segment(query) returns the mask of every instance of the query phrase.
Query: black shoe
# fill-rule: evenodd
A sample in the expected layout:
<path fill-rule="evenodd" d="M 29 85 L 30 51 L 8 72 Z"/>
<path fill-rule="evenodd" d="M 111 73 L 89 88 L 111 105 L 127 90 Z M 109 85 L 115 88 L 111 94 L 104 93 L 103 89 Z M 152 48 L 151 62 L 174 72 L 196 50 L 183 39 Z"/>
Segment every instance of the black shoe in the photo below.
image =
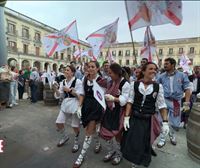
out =
<path fill-rule="evenodd" d="M 154 152 L 153 148 L 151 148 L 151 155 L 156 157 L 157 155 L 155 151 Z"/>

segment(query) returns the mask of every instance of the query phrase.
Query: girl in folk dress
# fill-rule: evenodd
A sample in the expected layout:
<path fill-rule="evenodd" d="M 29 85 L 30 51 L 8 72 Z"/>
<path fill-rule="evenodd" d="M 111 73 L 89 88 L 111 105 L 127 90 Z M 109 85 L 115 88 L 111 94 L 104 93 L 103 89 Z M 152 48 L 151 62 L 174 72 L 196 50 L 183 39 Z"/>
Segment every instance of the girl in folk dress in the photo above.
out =
<path fill-rule="evenodd" d="M 83 84 L 84 94 L 80 96 L 80 105 L 77 112 L 77 115 L 81 118 L 83 126 L 85 129 L 85 139 L 83 145 L 82 150 L 78 158 L 75 163 L 74 162 L 73 168 L 79 168 L 82 164 L 87 151 L 90 145 L 92 140 L 92 134 L 93 136 L 96 132 L 96 127 L 101 120 L 102 119 L 103 109 L 102 107 L 94 97 L 93 94 L 93 81 L 97 81 L 101 80 L 101 78 L 98 74 L 99 68 L 99 63 L 94 61 L 92 61 L 88 63 L 88 76 L 86 76 L 83 80 Z M 100 142 L 95 142 L 98 147 L 100 146 Z"/>
<path fill-rule="evenodd" d="M 80 121 L 78 117 L 76 112 L 78 108 L 79 103 L 79 99 L 78 98 L 81 93 L 82 95 L 82 84 L 81 80 L 75 78 L 75 72 L 76 70 L 74 66 L 68 65 L 65 69 L 65 75 L 66 79 L 63 80 L 60 84 L 59 90 L 54 87 L 55 91 L 55 96 L 58 100 L 61 96 L 62 97 L 64 98 L 63 102 L 62 102 L 60 111 L 56 121 L 56 125 L 61 135 L 61 139 L 59 141 L 57 145 L 59 147 L 65 145 L 63 144 L 69 140 L 68 136 L 65 132 L 64 123 L 65 125 L 66 118 L 70 120 L 71 124 L 72 129 L 73 128 L 75 135 L 74 144 L 72 150 L 73 153 L 77 152 L 79 149 L 78 139 L 79 135 L 79 129 Z"/>
<path fill-rule="evenodd" d="M 155 114 L 156 106 L 157 105 L 163 118 L 163 128 L 162 126 L 163 131 L 167 136 L 169 129 L 167 118 L 167 111 L 163 93 L 163 89 L 162 85 L 156 84 L 153 80 L 156 74 L 157 67 L 156 64 L 149 62 L 142 67 L 141 76 L 142 76 L 141 80 L 131 83 L 131 88 L 128 102 L 126 108 L 126 112 L 124 120 L 124 127 L 126 131 L 124 132 L 121 144 L 121 150 L 124 158 L 133 163 L 132 166 L 134 168 L 138 165 L 143 165 L 148 167 L 151 161 L 151 117 Z"/>
<path fill-rule="evenodd" d="M 105 162 L 107 162 L 111 160 L 113 165 L 117 165 L 121 162 L 122 156 L 120 149 L 121 133 L 123 126 L 123 108 L 126 104 L 128 100 L 129 90 L 130 92 L 130 86 L 126 79 L 122 78 L 123 71 L 120 65 L 115 63 L 114 63 L 112 64 L 111 64 L 108 71 L 110 76 L 112 80 L 109 83 L 106 88 L 106 92 L 105 97 L 107 105 L 106 111 L 105 111 L 101 125 L 101 129 L 100 134 L 102 138 L 106 140 L 107 150 L 108 150 L 103 160 Z M 116 141 L 116 145 L 112 144 L 115 136 Z M 100 80 L 99 83 L 102 87 Z"/>

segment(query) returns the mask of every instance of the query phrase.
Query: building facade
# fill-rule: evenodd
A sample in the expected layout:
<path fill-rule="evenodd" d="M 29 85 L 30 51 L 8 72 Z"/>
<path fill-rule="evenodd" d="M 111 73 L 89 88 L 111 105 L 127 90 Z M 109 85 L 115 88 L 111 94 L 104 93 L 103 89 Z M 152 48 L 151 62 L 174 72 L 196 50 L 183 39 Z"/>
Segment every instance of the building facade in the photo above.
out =
<path fill-rule="evenodd" d="M 168 57 L 172 57 L 176 59 L 176 60 L 179 65 L 180 57 L 181 56 L 183 52 L 184 53 L 188 56 L 191 61 L 192 66 L 196 65 L 200 65 L 200 37 L 196 37 L 192 38 L 173 39 L 165 40 L 160 40 L 156 42 L 156 46 L 157 54 L 153 56 L 153 60 L 157 61 L 156 62 L 160 61 L 160 63 L 163 63 L 164 59 Z M 118 43 L 114 45 L 111 46 L 109 50 L 110 50 L 115 61 L 121 65 L 129 66 L 133 66 L 135 62 L 135 58 L 133 55 L 133 46 L 131 42 L 127 43 Z M 138 65 L 139 64 L 141 59 L 140 54 L 141 49 L 143 44 L 142 42 L 136 42 L 134 43 L 135 49 L 135 53 L 137 61 Z M 105 57 L 108 55 L 108 49 L 104 49 L 101 53 L 102 56 Z"/>
<path fill-rule="evenodd" d="M 57 51 L 52 57 L 48 57 L 45 52 L 41 42 L 41 37 L 51 33 L 57 32 L 58 30 L 42 23 L 29 17 L 8 8 L 5 8 L 6 35 L 7 39 L 8 59 L 8 65 L 15 65 L 18 69 L 22 69 L 26 67 L 32 67 L 37 66 L 40 71 L 44 71 L 49 64 L 51 69 L 57 71 L 61 67 L 70 62 L 74 60 L 73 55 L 74 51 L 78 48 L 74 46 L 59 53 Z M 80 40 L 80 46 L 82 49 L 86 49 L 90 46 L 86 43 Z"/>
<path fill-rule="evenodd" d="M 50 65 L 51 69 L 57 71 L 60 66 L 61 67 L 70 62 L 75 60 L 73 56 L 74 51 L 77 49 L 77 46 L 72 47 L 65 50 L 59 53 L 57 52 L 51 57 L 47 57 L 47 56 L 42 46 L 41 37 L 51 33 L 57 32 L 58 30 L 22 14 L 11 9 L 5 7 L 5 14 L 6 30 L 8 53 L 8 64 L 17 66 L 19 70 L 28 66 L 32 67 L 35 66 L 41 71 L 46 70 L 48 65 Z M 162 40 L 156 41 L 157 54 L 153 57 L 158 63 L 158 59 L 162 63 L 164 59 L 168 57 L 172 57 L 176 59 L 179 64 L 180 56 L 184 53 L 189 57 L 193 65 L 200 65 L 200 37 L 195 37 L 193 38 L 172 39 L 166 40 Z M 133 46 L 131 42 L 126 43 L 118 43 L 110 47 L 110 51 L 115 61 L 121 65 L 132 66 L 135 64 L 135 58 L 133 55 Z M 141 59 L 140 54 L 141 49 L 143 44 L 142 42 L 134 42 L 135 50 L 135 54 L 138 65 Z M 83 50 L 89 48 L 89 44 L 83 41 L 80 41 L 80 46 Z M 108 53 L 108 49 L 106 48 L 102 50 L 101 55 L 106 59 Z M 77 61 L 79 62 L 83 62 L 87 61 L 86 58 L 82 58 Z"/>

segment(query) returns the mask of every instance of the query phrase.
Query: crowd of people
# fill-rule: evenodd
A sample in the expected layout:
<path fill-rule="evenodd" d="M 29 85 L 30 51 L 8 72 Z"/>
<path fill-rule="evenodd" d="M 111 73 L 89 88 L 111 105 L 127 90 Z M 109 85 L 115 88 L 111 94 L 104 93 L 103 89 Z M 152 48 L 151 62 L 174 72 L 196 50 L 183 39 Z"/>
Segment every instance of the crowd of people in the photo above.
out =
<path fill-rule="evenodd" d="M 81 149 L 78 157 L 72 168 L 77 168 L 81 167 L 93 138 L 95 142 L 94 152 L 99 153 L 102 147 L 100 141 L 100 137 L 106 142 L 106 154 L 103 159 L 104 163 L 111 161 L 112 165 L 119 165 L 124 158 L 132 163 L 132 168 L 142 165 L 148 167 L 151 161 L 151 156 L 157 155 L 152 146 L 158 136 L 159 138 L 157 145 L 158 148 L 165 146 L 168 135 L 172 146 L 177 144 L 176 134 L 183 122 L 186 128 L 189 114 L 193 104 L 197 99 L 200 94 L 200 66 L 194 66 L 193 70 L 193 74 L 184 73 L 181 68 L 177 69 L 176 61 L 172 58 L 166 58 L 162 69 L 158 68 L 156 64 L 143 58 L 140 66 L 131 68 L 125 66 L 123 67 L 116 63 L 111 63 L 104 61 L 102 67 L 95 61 L 86 62 L 83 67 L 76 67 L 74 61 L 67 66 L 59 69 L 59 73 L 52 72 L 51 75 L 54 76 L 53 87 L 55 98 L 62 100 L 59 113 L 56 120 L 56 125 L 59 136 L 57 146 L 62 147 L 70 138 L 68 132 L 66 132 L 66 119 L 70 121 L 70 125 L 74 133 L 74 143 L 72 147 L 72 153 L 76 153 Z M 42 74 L 38 72 L 37 67 L 21 70 L 16 74 L 15 67 L 11 67 L 12 80 L 10 84 L 10 96 L 9 107 L 17 105 L 16 98 L 17 87 L 19 94 L 19 99 L 23 99 L 23 94 L 25 89 L 32 103 L 38 102 L 36 93 L 37 87 L 37 81 L 40 81 Z M 104 110 L 100 103 L 94 98 L 93 88 L 94 82 L 103 88 L 105 94 L 106 110 Z M 85 137 L 81 147 L 79 139 L 81 124 L 84 128 L 84 133 Z"/>
<path fill-rule="evenodd" d="M 59 114 L 56 121 L 57 130 L 60 137 L 57 146 L 61 148 L 70 138 L 65 128 L 66 119 L 70 120 L 70 124 L 74 131 L 74 143 L 72 147 L 72 153 L 78 152 L 80 148 L 81 150 L 79 155 L 72 168 L 78 168 L 82 165 L 93 138 L 95 142 L 94 152 L 98 154 L 101 150 L 100 138 L 105 140 L 107 151 L 103 159 L 104 163 L 111 161 L 112 165 L 118 165 L 121 161 L 124 158 L 132 163 L 132 168 L 142 165 L 148 167 L 151 161 L 151 156 L 157 156 L 156 152 L 153 150 L 152 145 L 157 137 L 160 136 L 156 147 L 161 148 L 166 144 L 166 140 L 169 135 L 171 145 L 177 145 L 177 140 L 175 134 L 181 126 L 181 122 L 184 122 L 184 126 L 186 127 L 188 116 L 193 104 L 196 100 L 197 96 L 200 92 L 200 66 L 195 66 L 193 74 L 184 73 L 181 68 L 176 69 L 176 61 L 172 58 L 167 58 L 164 62 L 164 69 L 159 69 L 155 63 L 150 62 L 146 59 L 142 59 L 140 66 L 133 68 L 127 67 L 123 67 L 116 63 L 110 63 L 106 60 L 101 67 L 97 61 L 91 61 L 85 64 L 79 79 L 76 74 L 76 68 L 72 64 L 65 67 L 63 75 L 65 79 L 61 81 L 55 81 L 53 87 L 56 98 L 63 98 Z M 98 83 L 104 90 L 106 103 L 106 111 L 94 97 L 93 88 L 94 83 Z M 79 140 L 80 128 L 82 124 L 84 131 L 85 137 L 81 148 Z"/>

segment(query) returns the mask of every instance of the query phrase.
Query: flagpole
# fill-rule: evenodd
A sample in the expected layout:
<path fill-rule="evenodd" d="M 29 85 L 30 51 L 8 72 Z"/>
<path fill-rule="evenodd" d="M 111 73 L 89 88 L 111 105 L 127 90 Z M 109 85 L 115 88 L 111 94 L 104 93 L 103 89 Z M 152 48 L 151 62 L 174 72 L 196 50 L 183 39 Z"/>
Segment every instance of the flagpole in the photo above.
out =
<path fill-rule="evenodd" d="M 134 44 L 133 37 L 130 25 L 128 25 L 130 34 L 131 36 L 132 45 L 133 49 L 133 55 L 135 58 L 135 64 L 137 64 L 137 60 L 135 52 L 135 45 Z M 125 2 L 126 11 L 128 20 L 129 20 L 129 18 L 128 15 L 129 17 L 128 10 L 127 3 Z M 124 0 L 126 1 L 128 0 Z"/>
<path fill-rule="evenodd" d="M 76 23 L 76 27 L 78 39 L 78 48 L 80 52 L 80 60 L 81 58 L 81 50 L 79 38 L 78 30 L 77 25 L 77 21 Z M 75 21 L 76 21 L 76 20 L 75 19 Z"/>

